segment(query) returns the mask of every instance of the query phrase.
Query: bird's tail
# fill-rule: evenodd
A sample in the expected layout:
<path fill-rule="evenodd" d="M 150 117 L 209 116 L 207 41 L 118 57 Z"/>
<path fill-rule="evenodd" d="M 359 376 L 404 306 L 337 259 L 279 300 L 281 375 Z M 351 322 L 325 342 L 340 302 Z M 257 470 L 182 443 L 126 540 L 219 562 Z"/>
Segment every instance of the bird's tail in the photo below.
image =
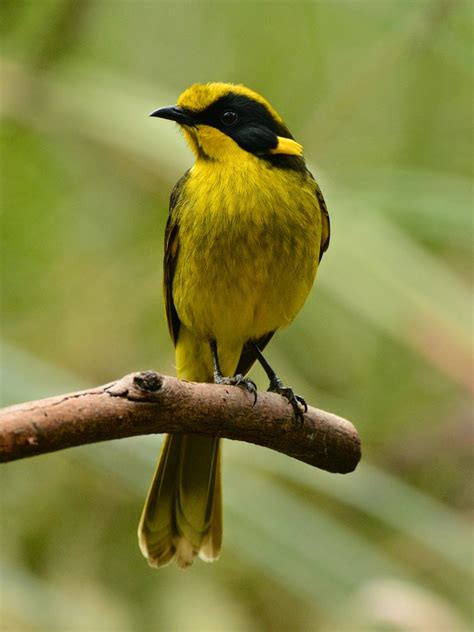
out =
<path fill-rule="evenodd" d="M 222 539 L 222 513 L 219 439 L 192 435 L 167 435 L 160 458 L 145 504 L 138 529 L 140 549 L 152 567 L 166 566 L 175 557 L 178 564 L 183 568 L 192 564 L 195 555 L 206 561 L 212 561 L 218 558 Z"/>

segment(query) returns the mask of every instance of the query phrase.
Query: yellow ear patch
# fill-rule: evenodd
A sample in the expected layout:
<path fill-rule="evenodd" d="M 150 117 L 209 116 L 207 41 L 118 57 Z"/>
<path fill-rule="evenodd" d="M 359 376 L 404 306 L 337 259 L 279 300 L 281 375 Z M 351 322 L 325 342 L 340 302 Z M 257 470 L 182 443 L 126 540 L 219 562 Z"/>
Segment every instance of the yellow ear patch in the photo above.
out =
<path fill-rule="evenodd" d="M 276 148 L 270 150 L 270 153 L 275 154 L 282 154 L 302 156 L 303 154 L 303 149 L 302 145 L 292 139 L 277 136 L 278 143 Z"/>

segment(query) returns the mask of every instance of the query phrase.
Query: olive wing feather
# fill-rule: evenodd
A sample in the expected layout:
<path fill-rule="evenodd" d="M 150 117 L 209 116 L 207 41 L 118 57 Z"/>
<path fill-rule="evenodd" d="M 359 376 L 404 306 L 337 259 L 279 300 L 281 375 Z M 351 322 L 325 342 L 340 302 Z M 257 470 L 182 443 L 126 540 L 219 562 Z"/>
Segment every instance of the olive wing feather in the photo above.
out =
<path fill-rule="evenodd" d="M 169 214 L 165 231 L 164 263 L 163 267 L 164 271 L 163 284 L 164 300 L 169 332 L 175 345 L 177 342 L 181 323 L 174 304 L 172 292 L 173 288 L 173 281 L 179 248 L 179 225 L 175 210 L 181 196 L 190 172 L 186 172 L 173 188 L 170 198 Z"/>

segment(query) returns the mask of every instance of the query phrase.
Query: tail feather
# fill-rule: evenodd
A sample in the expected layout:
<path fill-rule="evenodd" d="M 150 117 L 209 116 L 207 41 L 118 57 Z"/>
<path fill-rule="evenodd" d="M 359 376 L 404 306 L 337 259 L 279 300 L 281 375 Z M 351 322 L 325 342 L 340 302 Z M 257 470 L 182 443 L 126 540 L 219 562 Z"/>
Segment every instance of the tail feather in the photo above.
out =
<path fill-rule="evenodd" d="M 220 450 L 217 448 L 217 462 L 215 468 L 214 495 L 214 504 L 208 532 L 204 539 L 199 552 L 199 557 L 204 561 L 211 562 L 217 559 L 220 553 L 222 542 L 222 498 L 221 483 L 220 460 Z"/>
<path fill-rule="evenodd" d="M 138 532 L 140 549 L 151 565 L 156 566 L 164 566 L 172 560 L 175 552 L 172 539 L 174 529 L 173 522 L 174 488 L 178 473 L 180 446 L 182 437 L 167 435 L 162 450 L 160 459 L 149 490 L 139 524 Z"/>
<path fill-rule="evenodd" d="M 180 453 L 180 462 L 176 503 L 176 520 L 179 532 L 196 547 L 200 547 L 204 536 L 208 533 L 213 510 L 216 467 L 218 452 L 216 445 L 217 440 L 211 440 L 207 437 L 189 436 L 184 436 L 182 442 Z"/>
<path fill-rule="evenodd" d="M 181 436 L 166 436 L 160 460 L 149 491 L 139 526 L 139 541 L 142 552 L 152 566 L 163 566 L 169 563 L 175 556 L 179 565 L 184 567 L 190 565 L 197 554 L 203 559 L 211 561 L 219 556 L 222 537 L 222 522 L 219 444 L 219 439 L 189 435 Z"/>

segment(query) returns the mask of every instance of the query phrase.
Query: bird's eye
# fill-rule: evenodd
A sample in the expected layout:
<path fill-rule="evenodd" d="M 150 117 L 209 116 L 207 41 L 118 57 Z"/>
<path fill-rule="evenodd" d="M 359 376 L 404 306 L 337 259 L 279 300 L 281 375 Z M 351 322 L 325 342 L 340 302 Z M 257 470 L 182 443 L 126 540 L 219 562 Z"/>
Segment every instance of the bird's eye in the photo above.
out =
<path fill-rule="evenodd" d="M 236 113 L 232 111 L 225 111 L 220 117 L 222 122 L 227 126 L 231 126 L 235 124 L 238 120 L 238 117 Z"/>

